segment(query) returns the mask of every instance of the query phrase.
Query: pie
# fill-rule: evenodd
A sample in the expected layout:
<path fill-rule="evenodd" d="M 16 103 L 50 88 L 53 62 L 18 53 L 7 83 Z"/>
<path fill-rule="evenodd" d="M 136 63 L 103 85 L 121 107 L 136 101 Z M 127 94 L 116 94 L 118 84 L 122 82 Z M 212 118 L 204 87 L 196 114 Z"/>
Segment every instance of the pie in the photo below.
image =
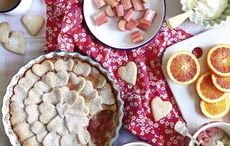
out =
<path fill-rule="evenodd" d="M 108 79 L 106 75 L 101 72 L 98 68 L 85 61 L 71 57 L 52 57 L 30 67 L 20 79 L 13 89 L 14 93 L 10 100 L 10 121 L 14 132 L 22 146 L 95 146 L 106 146 L 111 145 L 111 139 L 113 139 L 116 134 L 116 128 L 118 125 L 119 119 L 117 95 L 111 83 Z"/>

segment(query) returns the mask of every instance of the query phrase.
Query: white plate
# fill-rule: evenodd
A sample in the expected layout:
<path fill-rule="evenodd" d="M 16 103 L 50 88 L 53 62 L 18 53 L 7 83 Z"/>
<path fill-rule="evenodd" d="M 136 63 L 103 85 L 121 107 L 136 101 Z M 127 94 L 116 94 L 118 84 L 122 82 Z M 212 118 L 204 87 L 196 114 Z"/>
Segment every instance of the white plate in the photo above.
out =
<path fill-rule="evenodd" d="M 199 127 L 208 122 L 212 121 L 204 116 L 201 112 L 200 107 L 200 99 L 196 91 L 195 87 L 195 83 L 192 84 L 188 86 L 184 86 L 178 85 L 171 81 L 167 74 L 166 67 L 167 62 L 170 56 L 177 52 L 181 50 L 187 50 L 191 52 L 195 47 L 199 47 L 203 49 L 203 54 L 201 58 L 199 58 L 200 65 L 201 69 L 201 74 L 207 71 L 206 59 L 207 53 L 210 47 L 211 47 L 218 44 L 230 44 L 230 40 L 229 38 L 230 30 L 228 29 L 220 28 L 218 29 L 213 29 L 203 33 L 181 42 L 171 46 L 167 48 L 164 54 L 162 62 L 162 66 L 163 72 L 170 87 L 173 93 L 179 107 L 190 131 L 190 132 L 194 133 Z M 229 115 L 222 119 L 220 119 L 224 121 L 230 123 L 230 117 Z"/>
<path fill-rule="evenodd" d="M 93 18 L 98 12 L 103 11 L 104 7 L 100 10 L 97 9 L 93 2 L 93 0 L 84 0 L 83 5 L 83 15 L 86 23 L 88 27 L 91 32 L 99 41 L 108 46 L 112 48 L 119 49 L 130 49 L 137 48 L 149 42 L 158 32 L 161 26 L 164 21 L 166 12 L 165 0 L 149 0 L 149 2 L 145 4 L 146 8 L 149 8 L 154 10 L 157 14 L 153 22 L 152 26 L 148 31 L 144 33 L 144 41 L 141 42 L 136 44 L 133 44 L 131 38 L 131 31 L 128 31 L 122 32 L 118 30 L 117 25 L 118 17 L 117 19 L 111 18 L 109 18 L 109 22 L 105 24 L 100 26 L 96 26 Z"/>
<path fill-rule="evenodd" d="M 149 144 L 144 142 L 130 142 L 132 143 L 128 143 L 122 146 L 153 146 Z"/>

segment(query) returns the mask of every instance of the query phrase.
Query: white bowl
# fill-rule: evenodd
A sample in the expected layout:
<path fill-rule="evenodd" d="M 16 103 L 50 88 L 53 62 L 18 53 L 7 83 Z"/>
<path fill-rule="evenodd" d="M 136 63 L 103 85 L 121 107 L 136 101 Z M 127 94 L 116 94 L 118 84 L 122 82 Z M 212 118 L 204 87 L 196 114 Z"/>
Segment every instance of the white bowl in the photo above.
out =
<path fill-rule="evenodd" d="M 230 123 L 220 122 L 212 122 L 214 123 L 210 123 L 203 126 L 192 136 L 197 139 L 198 135 L 203 131 L 209 128 L 214 128 L 214 127 L 224 130 L 228 135 L 230 138 Z M 189 146 L 197 146 L 192 142 L 190 141 Z"/>
<path fill-rule="evenodd" d="M 96 26 L 94 22 L 93 17 L 94 16 L 99 12 L 103 10 L 98 10 L 95 5 L 94 6 L 93 0 L 84 0 L 83 3 L 83 16 L 87 26 L 91 33 L 102 43 L 108 46 L 109 47 L 117 49 L 132 49 L 140 47 L 146 44 L 156 36 L 156 35 L 159 31 L 165 19 L 166 11 L 166 7 L 165 0 L 150 0 L 145 4 L 146 8 L 154 9 L 153 10 L 157 13 L 152 25 L 150 29 L 147 30 L 144 34 L 144 41 L 140 42 L 141 43 L 134 44 L 131 39 L 131 31 L 128 31 L 122 32 L 118 30 L 116 22 L 118 21 L 118 17 L 115 21 L 114 19 L 116 18 L 109 18 L 109 22 L 105 24 L 100 26 Z"/>
<path fill-rule="evenodd" d="M 142 141 L 138 142 L 132 142 L 122 145 L 125 146 L 153 146 L 145 142 L 140 142 Z"/>

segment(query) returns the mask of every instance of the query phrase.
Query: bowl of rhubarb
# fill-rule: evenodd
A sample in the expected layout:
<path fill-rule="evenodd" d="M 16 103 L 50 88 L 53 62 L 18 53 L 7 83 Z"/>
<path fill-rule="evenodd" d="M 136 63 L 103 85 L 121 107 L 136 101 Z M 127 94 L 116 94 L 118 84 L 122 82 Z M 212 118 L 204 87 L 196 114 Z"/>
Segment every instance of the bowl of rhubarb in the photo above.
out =
<path fill-rule="evenodd" d="M 165 0 L 83 0 L 83 16 L 87 26 L 92 35 L 96 38 L 102 43 L 106 45 L 111 48 L 118 49 L 122 49 L 124 50 L 129 49 L 133 49 L 141 47 L 146 44 L 154 38 L 159 31 L 165 19 L 166 9 Z"/>

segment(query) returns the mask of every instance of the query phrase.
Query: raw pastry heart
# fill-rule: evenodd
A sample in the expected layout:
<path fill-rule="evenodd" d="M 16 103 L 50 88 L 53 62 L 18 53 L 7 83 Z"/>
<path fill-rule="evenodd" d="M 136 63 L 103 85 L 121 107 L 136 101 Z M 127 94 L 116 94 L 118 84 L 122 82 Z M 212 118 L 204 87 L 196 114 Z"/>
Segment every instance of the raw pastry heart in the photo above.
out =
<path fill-rule="evenodd" d="M 76 134 L 78 133 L 80 128 L 83 127 L 88 126 L 89 122 L 89 118 L 88 120 L 87 116 L 79 116 L 75 117 L 77 116 L 72 116 L 67 114 L 65 118 L 68 130 L 69 130 L 71 134 Z"/>
<path fill-rule="evenodd" d="M 64 118 L 64 117 L 67 113 L 70 108 L 70 107 L 67 103 L 61 104 L 63 103 L 60 103 L 56 105 L 56 108 L 60 117 Z"/>
<path fill-rule="evenodd" d="M 102 101 L 104 105 L 105 104 L 111 105 L 115 103 L 115 96 L 112 90 L 112 88 L 110 84 L 106 83 L 105 85 L 99 93 L 99 97 L 100 95 L 102 97 Z"/>
<path fill-rule="evenodd" d="M 8 41 L 10 30 L 10 25 L 6 22 L 2 22 L 4 23 L 0 23 L 0 42 L 3 43 L 7 43 Z"/>
<path fill-rule="evenodd" d="M 57 73 L 52 72 L 48 72 L 45 76 L 44 75 L 42 79 L 45 83 L 46 84 L 53 88 L 66 86 L 67 85 L 69 80 L 69 76 L 68 72 L 64 71 L 61 71 Z"/>
<path fill-rule="evenodd" d="M 76 103 L 74 102 L 76 102 L 78 97 L 78 93 L 77 92 L 72 90 L 73 91 L 68 90 L 70 89 L 66 87 L 62 87 L 61 89 L 60 87 L 61 95 L 62 99 L 63 97 L 63 102 L 69 104 L 67 105 L 72 105 Z"/>
<path fill-rule="evenodd" d="M 33 104 L 37 104 L 41 103 L 42 99 L 43 92 L 37 88 L 33 88 L 29 91 L 28 96 L 29 97 L 24 100 L 25 105 Z"/>
<path fill-rule="evenodd" d="M 4 48 L 5 48 L 10 51 L 18 54 L 25 54 L 25 41 L 23 33 L 14 31 L 15 32 L 11 32 L 9 37 L 8 42 L 7 42 L 3 44 Z"/>
<path fill-rule="evenodd" d="M 96 89 L 98 88 L 102 88 L 106 83 L 106 78 L 101 74 L 99 72 L 96 68 L 93 67 L 90 74 L 91 74 L 94 79 L 93 78 L 94 83 L 93 84 Z"/>
<path fill-rule="evenodd" d="M 49 103 L 55 105 L 59 103 L 62 103 L 63 102 L 63 98 L 61 97 L 61 93 L 59 88 L 55 88 L 49 93 L 45 93 L 42 97 L 43 102 Z"/>
<path fill-rule="evenodd" d="M 57 116 L 48 123 L 47 128 L 49 132 L 54 131 L 58 133 L 58 134 L 62 136 L 66 134 L 67 132 L 68 134 L 68 129 L 66 128 L 64 119 L 63 119 L 59 116 Z"/>
<path fill-rule="evenodd" d="M 34 88 L 38 90 L 42 90 L 40 91 L 47 93 L 45 92 L 49 92 L 52 88 L 46 84 L 46 83 L 42 81 L 37 81 L 39 82 L 35 83 Z"/>
<path fill-rule="evenodd" d="M 137 84 L 136 83 L 137 75 L 137 67 L 135 63 L 136 62 L 129 62 L 125 65 L 127 66 L 123 66 L 118 69 L 118 74 L 121 79 L 133 85 Z"/>
<path fill-rule="evenodd" d="M 85 87 L 86 81 L 83 77 L 78 77 L 73 73 L 69 73 L 70 79 L 70 87 L 73 91 L 74 90 L 78 92 L 83 91 L 81 90 Z"/>
<path fill-rule="evenodd" d="M 43 140 L 43 145 L 46 146 L 59 146 L 60 136 L 54 132 L 51 132 L 47 134 Z"/>
<path fill-rule="evenodd" d="M 87 107 L 89 107 L 90 115 L 93 115 L 98 112 L 102 110 L 103 109 L 102 106 L 102 98 L 99 96 L 96 97 L 90 101 L 86 103 Z"/>
<path fill-rule="evenodd" d="M 89 108 L 86 106 L 84 98 L 82 96 L 78 96 L 76 103 L 69 109 L 68 114 L 72 115 L 72 116 L 87 115 L 89 114 Z"/>
<path fill-rule="evenodd" d="M 20 103 L 22 103 L 25 98 L 27 97 L 27 93 L 28 93 L 23 87 L 22 85 L 17 84 L 14 89 L 15 94 L 12 96 L 11 101 L 16 101 Z"/>
<path fill-rule="evenodd" d="M 85 77 L 88 76 L 91 70 L 91 68 L 89 64 L 80 62 L 79 63 L 74 65 L 73 70 L 73 71 L 76 75 L 80 75 Z"/>
<path fill-rule="evenodd" d="M 16 124 L 13 128 L 14 131 L 16 132 L 19 139 L 19 140 L 23 142 L 25 140 L 33 136 L 34 135 L 30 130 L 30 125 L 27 123 L 20 123 Z"/>
<path fill-rule="evenodd" d="M 37 140 L 35 136 L 32 137 L 28 139 L 23 142 L 23 146 L 40 146 L 40 145 Z"/>
<path fill-rule="evenodd" d="M 22 17 L 22 22 L 25 27 L 31 35 L 36 36 L 40 31 L 43 25 L 45 20 L 44 19 L 42 16 L 36 16 L 26 15 Z"/>
<path fill-rule="evenodd" d="M 40 143 L 42 143 L 44 139 L 48 133 L 48 131 L 46 129 L 45 131 L 40 133 L 36 135 L 37 141 Z"/>
<path fill-rule="evenodd" d="M 85 99 L 86 101 L 87 102 L 93 99 L 98 96 L 98 94 L 97 90 L 94 89 L 92 83 L 90 81 L 86 81 L 85 87 L 83 89 L 80 93 Z"/>
<path fill-rule="evenodd" d="M 25 77 L 21 78 L 18 83 L 20 85 L 24 88 L 25 91 L 29 91 L 29 89 L 31 89 L 34 84 L 39 80 L 39 77 L 32 73 L 31 69 L 30 71 L 28 71 L 26 72 Z"/>
<path fill-rule="evenodd" d="M 11 122 L 11 123 L 13 126 L 17 124 L 18 123 L 22 123 L 26 121 L 26 116 L 27 116 L 24 110 L 24 106 L 23 103 L 17 102 L 18 101 L 14 101 L 10 103 L 10 108 L 11 120 L 10 118 Z"/>
<path fill-rule="evenodd" d="M 54 66 L 56 71 L 71 71 L 74 65 L 74 61 L 71 59 L 66 60 L 68 61 L 64 61 L 63 59 L 59 59 L 55 62 Z"/>
<path fill-rule="evenodd" d="M 151 101 L 151 105 L 152 111 L 155 121 L 159 121 L 161 119 L 165 117 L 169 114 L 172 109 L 172 104 L 170 102 L 166 101 L 162 101 L 161 98 L 157 97 L 155 98 Z"/>
<path fill-rule="evenodd" d="M 90 135 L 87 129 L 86 129 L 82 127 L 81 129 L 80 127 L 80 129 L 77 135 L 78 135 L 78 138 L 81 144 L 85 145 L 90 142 Z"/>
<path fill-rule="evenodd" d="M 76 138 L 76 136 L 72 135 L 68 133 L 63 136 L 62 137 L 60 141 L 60 146 L 81 146 L 78 142 Z"/>
<path fill-rule="evenodd" d="M 46 131 L 46 129 L 45 125 L 38 121 L 37 121 L 31 124 L 31 131 L 35 134 L 37 134 L 42 133 Z"/>
<path fill-rule="evenodd" d="M 32 105 L 27 105 L 25 108 L 25 110 L 28 115 L 27 120 L 28 123 L 31 124 L 37 121 L 38 121 L 39 115 L 38 105 L 34 104 L 30 104 Z"/>
<path fill-rule="evenodd" d="M 40 115 L 39 120 L 44 124 L 46 124 L 50 122 L 57 114 L 57 112 L 55 106 L 51 104 L 47 103 L 41 103 L 39 106 Z"/>
<path fill-rule="evenodd" d="M 35 74 L 41 77 L 42 76 L 49 71 L 53 71 L 54 69 L 54 65 L 52 61 L 46 60 L 47 61 L 43 61 L 41 64 L 37 64 L 33 65 L 32 70 Z"/>

